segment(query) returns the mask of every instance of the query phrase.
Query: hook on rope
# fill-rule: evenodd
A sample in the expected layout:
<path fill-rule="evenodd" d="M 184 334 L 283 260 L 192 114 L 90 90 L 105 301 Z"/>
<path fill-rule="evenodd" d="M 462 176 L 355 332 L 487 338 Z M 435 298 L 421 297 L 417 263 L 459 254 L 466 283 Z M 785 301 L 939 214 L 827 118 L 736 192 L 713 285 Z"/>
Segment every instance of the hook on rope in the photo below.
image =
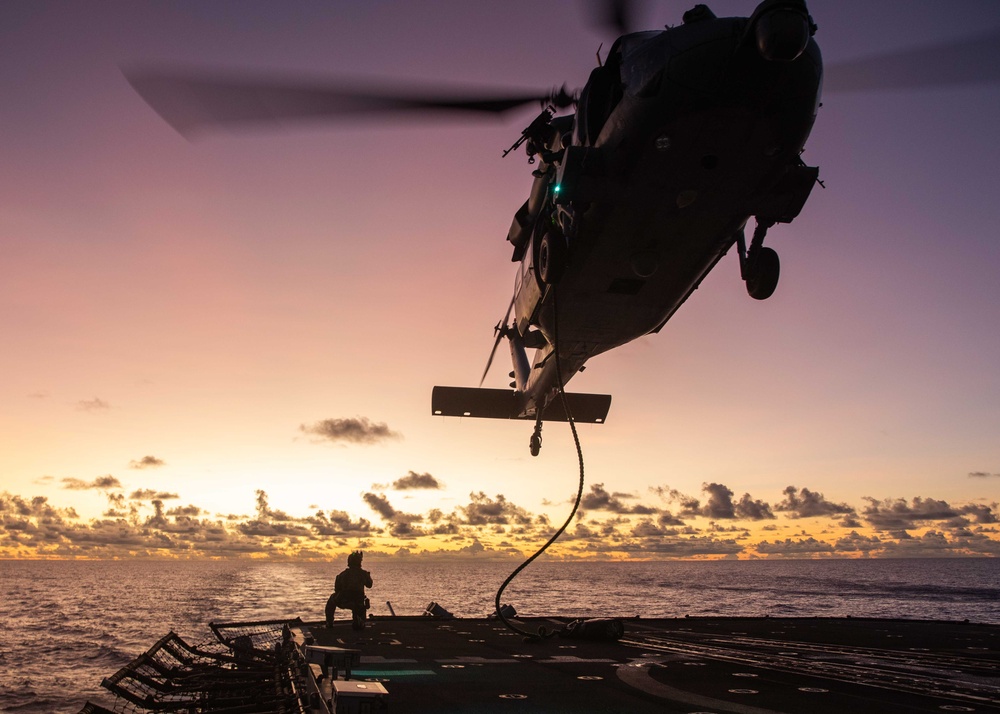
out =
<path fill-rule="evenodd" d="M 533 457 L 538 456 L 542 443 L 542 436 L 541 434 L 543 422 L 541 409 L 537 417 L 533 433 L 530 439 L 529 446 L 530 452 Z"/>

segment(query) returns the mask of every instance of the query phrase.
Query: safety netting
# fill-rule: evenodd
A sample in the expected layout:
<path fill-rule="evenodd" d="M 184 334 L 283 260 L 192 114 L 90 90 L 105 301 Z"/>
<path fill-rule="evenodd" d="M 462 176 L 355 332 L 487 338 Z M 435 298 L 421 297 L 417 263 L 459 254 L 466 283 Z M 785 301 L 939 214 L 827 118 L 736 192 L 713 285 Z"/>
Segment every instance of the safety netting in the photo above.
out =
<path fill-rule="evenodd" d="M 301 714 L 309 710 L 301 678 L 301 664 L 291 639 L 289 627 L 302 623 L 298 620 L 273 620 L 256 622 L 211 624 L 216 639 L 192 646 L 173 631 L 167 634 L 146 651 L 102 683 L 117 699 L 112 710 L 88 702 L 79 714 L 127 714 L 151 712 L 175 712 L 179 714 L 199 714 L 203 712 L 289 714 Z"/>

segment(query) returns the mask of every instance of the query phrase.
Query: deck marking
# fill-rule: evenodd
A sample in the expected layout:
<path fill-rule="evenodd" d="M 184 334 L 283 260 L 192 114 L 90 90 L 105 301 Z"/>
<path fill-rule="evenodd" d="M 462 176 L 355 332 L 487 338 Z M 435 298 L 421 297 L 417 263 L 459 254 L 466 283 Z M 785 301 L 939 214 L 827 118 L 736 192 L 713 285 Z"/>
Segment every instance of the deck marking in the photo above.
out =
<path fill-rule="evenodd" d="M 629 667 L 619 667 L 615 669 L 617 677 L 626 684 L 642 691 L 672 702 L 713 710 L 717 712 L 728 712 L 734 714 L 785 714 L 775 710 L 765 709 L 723 700 L 696 694 L 670 686 L 653 679 L 646 667 L 637 668 Z M 649 659 L 644 661 L 650 663 Z"/>

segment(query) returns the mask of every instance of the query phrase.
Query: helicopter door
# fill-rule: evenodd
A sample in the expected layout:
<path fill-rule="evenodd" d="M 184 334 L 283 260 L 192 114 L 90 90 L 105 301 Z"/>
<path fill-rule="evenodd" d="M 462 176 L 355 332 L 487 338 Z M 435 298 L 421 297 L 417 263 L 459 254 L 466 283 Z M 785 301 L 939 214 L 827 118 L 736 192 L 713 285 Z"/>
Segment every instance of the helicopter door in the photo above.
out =
<path fill-rule="evenodd" d="M 607 120 L 623 96 L 620 72 L 617 62 L 610 62 L 594 69 L 580 96 L 576 121 L 575 144 L 585 146 L 594 146 Z"/>
<path fill-rule="evenodd" d="M 517 330 L 522 335 L 526 334 L 528 327 L 536 315 L 543 293 L 534 269 L 535 241 L 540 239 L 539 231 L 533 231 L 533 234 L 521 260 L 515 280 L 515 317 Z"/>

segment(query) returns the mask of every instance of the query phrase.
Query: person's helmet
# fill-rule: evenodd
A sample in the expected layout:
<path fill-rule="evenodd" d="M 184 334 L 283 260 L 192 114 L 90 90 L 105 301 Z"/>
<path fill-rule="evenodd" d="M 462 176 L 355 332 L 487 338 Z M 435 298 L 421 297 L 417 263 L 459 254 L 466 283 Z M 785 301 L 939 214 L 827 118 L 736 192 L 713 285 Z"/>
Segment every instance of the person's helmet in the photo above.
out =
<path fill-rule="evenodd" d="M 363 553 L 360 551 L 353 551 L 348 557 L 347 561 L 348 563 L 348 567 L 361 567 L 363 557 Z"/>

